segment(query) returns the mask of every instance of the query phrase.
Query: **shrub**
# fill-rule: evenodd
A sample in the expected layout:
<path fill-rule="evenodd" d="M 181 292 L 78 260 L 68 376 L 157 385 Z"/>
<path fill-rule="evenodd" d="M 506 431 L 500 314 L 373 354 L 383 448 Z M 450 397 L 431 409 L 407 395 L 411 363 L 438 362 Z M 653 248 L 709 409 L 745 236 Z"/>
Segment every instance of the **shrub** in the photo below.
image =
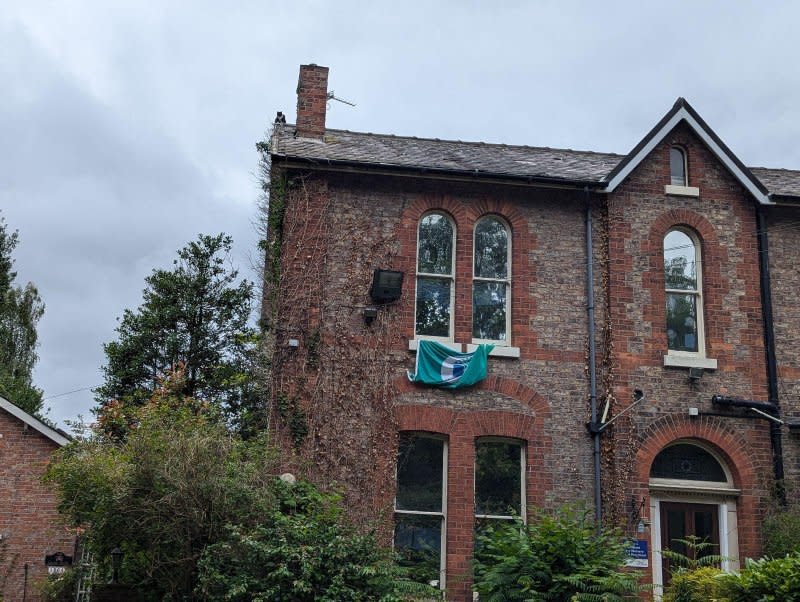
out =
<path fill-rule="evenodd" d="M 291 485 L 276 480 L 269 486 L 278 502 L 261 524 L 250 528 L 230 526 L 222 540 L 206 548 L 200 560 L 198 593 L 205 599 L 226 600 L 233 602 L 257 600 L 270 601 L 291 600 L 295 602 L 355 602 L 393 599 L 395 574 L 390 555 L 378 547 L 371 536 L 358 534 L 342 525 L 339 497 L 321 493 L 309 484 L 300 482 Z"/>
<path fill-rule="evenodd" d="M 706 566 L 697 569 L 677 571 L 673 576 L 670 583 L 667 587 L 663 598 L 664 602 L 721 602 L 724 590 L 724 580 L 725 574 L 721 569 L 711 566 Z"/>
<path fill-rule="evenodd" d="M 771 513 L 764 521 L 764 528 L 765 542 L 764 551 L 765 555 L 775 558 L 785 556 L 794 552 L 800 551 L 800 507 L 795 506 Z"/>
<path fill-rule="evenodd" d="M 730 576 L 725 580 L 727 600 L 731 602 L 800 602 L 800 553 L 796 552 L 783 558 L 754 560 L 748 560 L 740 574 Z"/>
<path fill-rule="evenodd" d="M 520 520 L 513 522 L 496 522 L 478 537 L 478 550 L 476 554 L 474 586 L 482 601 L 549 601 L 596 600 L 611 601 L 637 597 L 639 573 L 623 570 L 625 543 L 615 531 L 602 530 L 598 533 L 594 522 L 586 511 L 565 507 L 551 513 L 541 511 L 533 515 L 527 526 Z"/>

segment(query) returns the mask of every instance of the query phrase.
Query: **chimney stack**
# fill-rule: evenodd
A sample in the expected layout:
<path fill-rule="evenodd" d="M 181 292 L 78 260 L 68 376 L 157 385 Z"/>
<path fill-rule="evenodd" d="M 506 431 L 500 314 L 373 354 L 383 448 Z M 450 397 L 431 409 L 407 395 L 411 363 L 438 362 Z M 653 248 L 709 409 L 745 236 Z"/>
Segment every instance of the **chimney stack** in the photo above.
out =
<path fill-rule="evenodd" d="M 328 68 L 312 64 L 300 66 L 299 79 L 297 89 L 297 107 L 296 136 L 302 137 L 322 139 L 324 134 L 326 117 Z"/>

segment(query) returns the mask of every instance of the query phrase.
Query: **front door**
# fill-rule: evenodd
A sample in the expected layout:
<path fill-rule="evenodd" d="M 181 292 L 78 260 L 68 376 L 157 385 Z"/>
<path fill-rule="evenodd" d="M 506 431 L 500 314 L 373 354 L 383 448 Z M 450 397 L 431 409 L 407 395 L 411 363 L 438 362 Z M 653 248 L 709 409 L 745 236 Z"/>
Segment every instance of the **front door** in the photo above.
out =
<path fill-rule="evenodd" d="M 715 504 L 707 504 L 662 502 L 660 510 L 661 524 L 661 543 L 662 547 L 694 559 L 720 554 L 719 525 L 719 506 Z M 698 549 L 694 549 L 677 540 L 686 540 L 693 536 L 697 538 L 698 543 L 711 544 Z M 665 557 L 662 564 L 663 578 L 663 585 L 669 584 L 670 567 L 670 561 Z"/>

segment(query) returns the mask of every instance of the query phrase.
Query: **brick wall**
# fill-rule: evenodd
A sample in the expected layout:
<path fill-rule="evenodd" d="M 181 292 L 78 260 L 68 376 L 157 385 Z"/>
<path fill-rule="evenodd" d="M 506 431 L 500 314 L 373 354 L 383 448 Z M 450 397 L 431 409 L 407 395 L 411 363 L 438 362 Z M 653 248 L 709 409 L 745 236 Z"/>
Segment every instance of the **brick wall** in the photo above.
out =
<path fill-rule="evenodd" d="M 60 521 L 56 509 L 56 495 L 40 481 L 52 454 L 58 447 L 55 443 L 40 433 L 4 411 L 0 410 L 0 506 L 0 533 L 7 546 L 5 555 L 0 566 L 0 579 L 7 578 L 2 594 L 7 600 L 22 600 L 25 577 L 25 564 L 29 565 L 26 600 L 34 601 L 39 599 L 36 585 L 48 574 L 44 563 L 45 555 L 61 552 L 73 556 L 74 538 Z"/>
<path fill-rule="evenodd" d="M 766 401 L 768 397 L 763 332 L 756 225 L 755 201 L 725 169 L 687 126 L 678 126 L 608 199 L 608 235 L 609 283 L 607 297 L 614 360 L 610 379 L 617 413 L 631 403 L 634 388 L 644 390 L 647 400 L 612 427 L 607 448 L 606 482 L 629 483 L 627 487 L 604 487 L 604 498 L 611 513 L 621 522 L 629 511 L 630 500 L 649 499 L 647 481 L 652 458 L 667 444 L 683 437 L 702 442 L 726 460 L 742 493 L 738 501 L 740 551 L 743 556 L 758 556 L 761 547 L 760 520 L 767 505 L 772 473 L 768 423 L 744 412 L 727 412 L 741 417 L 712 416 L 720 411 L 710 403 L 713 394 Z M 663 237 L 675 225 L 692 229 L 701 241 L 702 283 L 707 357 L 718 360 L 718 369 L 706 372 L 699 382 L 690 382 L 687 368 L 664 367 L 663 357 L 667 352 L 663 258 Z M 676 143 L 688 153 L 688 185 L 700 188 L 699 197 L 665 195 L 664 185 L 669 183 L 669 148 Z M 693 419 L 688 416 L 690 406 L 698 409 L 701 416 Z M 744 458 L 740 452 L 743 447 L 749 451 Z"/>
<path fill-rule="evenodd" d="M 798 303 L 798 291 L 800 287 L 800 267 L 797 262 L 797 252 L 800 247 L 800 209 L 782 207 L 767 210 L 771 283 L 779 383 L 778 391 L 783 419 L 790 421 L 800 421 L 800 327 L 800 307 Z M 800 477 L 800 431 L 783 428 L 783 440 L 785 471 L 790 490 L 790 499 L 797 500 Z"/>
<path fill-rule="evenodd" d="M 319 483 L 343 485 L 350 512 L 359 519 L 382 519 L 383 541 L 390 541 L 397 433 L 401 430 L 422 430 L 446 434 L 450 447 L 447 579 L 465 597 L 469 591 L 469 559 L 472 551 L 474 438 L 479 435 L 518 436 L 526 441 L 528 457 L 528 500 L 538 506 L 554 506 L 567 501 L 590 500 L 592 483 L 591 454 L 585 427 L 588 411 L 585 371 L 586 324 L 585 305 L 584 196 L 580 193 L 447 183 L 424 183 L 410 179 L 332 176 L 297 178 L 289 193 L 283 228 L 283 258 L 275 335 L 274 394 L 284 400 L 296 400 L 308 422 L 309 433 L 286 464 L 305 471 Z M 503 216 L 512 231 L 512 296 L 511 344 L 520 347 L 521 358 L 489 358 L 489 379 L 470 391 L 442 391 L 411 385 L 404 374 L 413 367 L 414 353 L 408 351 L 408 340 L 413 338 L 417 224 L 424 213 L 433 210 L 445 211 L 456 223 L 455 342 L 471 343 L 472 232 L 477 219 L 488 213 Z M 405 271 L 403 294 L 398 304 L 380 307 L 377 321 L 366 327 L 362 316 L 375 267 Z M 287 449 L 292 447 L 291 427 L 277 410 L 280 434 Z M 287 346 L 290 337 L 300 341 L 299 349 Z"/>
<path fill-rule="evenodd" d="M 528 459 L 526 482 L 529 503 L 546 507 L 577 501 L 591 502 L 593 487 L 591 444 L 584 425 L 589 420 L 585 275 L 585 197 L 583 192 L 394 177 L 291 172 L 282 229 L 281 272 L 272 327 L 276 342 L 273 385 L 276 433 L 287 450 L 286 464 L 324 485 L 342 486 L 351 515 L 365 525 L 377 520 L 383 542 L 390 541 L 398 431 L 419 430 L 446 435 L 450 447 L 448 479 L 447 574 L 451 599 L 470 599 L 469 562 L 472 551 L 474 438 L 491 434 L 525 439 Z M 767 391 L 754 200 L 687 128 L 678 126 L 611 196 L 593 196 L 595 233 L 594 254 L 600 406 L 609 401 L 614 416 L 631 403 L 633 389 L 643 389 L 647 400 L 603 433 L 603 496 L 606 521 L 630 529 L 629 500 L 649 499 L 649 465 L 664 446 L 683 437 L 704 443 L 727 465 L 741 494 L 737 502 L 741 554 L 756 557 L 761 549 L 760 518 L 767 505 L 772 472 L 768 424 L 738 411 L 731 417 L 715 416 L 712 394 L 767 400 Z M 503 216 L 512 231 L 511 344 L 520 348 L 520 358 L 489 358 L 489 379 L 467 392 L 434 390 L 409 384 L 405 375 L 415 362 L 407 342 L 413 338 L 417 225 L 422 215 L 434 210 L 446 213 L 456 225 L 454 340 L 459 343 L 471 342 L 472 231 L 477 220 L 488 213 Z M 706 354 L 719 365 L 692 384 L 686 368 L 663 367 L 667 348 L 662 238 L 674 225 L 692 229 L 701 241 Z M 362 317 L 374 268 L 397 269 L 405 273 L 402 299 L 397 303 L 379 308 L 377 320 L 368 327 Z M 700 197 L 665 195 L 664 185 L 669 182 L 669 147 L 679 143 L 687 152 L 689 185 L 700 188 Z M 790 377 L 800 359 L 784 354 L 784 386 L 799 387 Z M 701 417 L 688 418 L 689 407 L 698 408 Z"/>

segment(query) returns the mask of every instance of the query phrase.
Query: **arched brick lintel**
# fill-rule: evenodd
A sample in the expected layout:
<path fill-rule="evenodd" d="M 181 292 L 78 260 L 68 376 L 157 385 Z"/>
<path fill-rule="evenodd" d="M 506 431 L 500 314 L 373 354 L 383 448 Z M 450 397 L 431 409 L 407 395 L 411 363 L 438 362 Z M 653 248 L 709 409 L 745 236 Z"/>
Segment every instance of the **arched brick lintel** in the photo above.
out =
<path fill-rule="evenodd" d="M 488 391 L 498 393 L 514 400 L 531 409 L 537 419 L 550 416 L 550 407 L 547 401 L 534 389 L 511 379 L 490 375 L 471 390 Z M 405 376 L 396 378 L 393 384 L 396 397 L 423 391 L 428 388 L 412 382 Z M 515 417 L 520 415 L 514 413 Z"/>
<path fill-rule="evenodd" d="M 733 478 L 734 486 L 744 491 L 752 491 L 756 481 L 756 472 L 749 456 L 744 453 L 748 448 L 748 442 L 738 433 L 716 417 L 705 416 L 701 417 L 671 416 L 663 418 L 652 425 L 640 438 L 641 443 L 636 454 L 635 465 L 636 480 L 641 485 L 646 487 L 649 481 L 650 468 L 655 457 L 669 444 L 682 439 L 695 440 L 712 448 L 727 466 Z"/>

